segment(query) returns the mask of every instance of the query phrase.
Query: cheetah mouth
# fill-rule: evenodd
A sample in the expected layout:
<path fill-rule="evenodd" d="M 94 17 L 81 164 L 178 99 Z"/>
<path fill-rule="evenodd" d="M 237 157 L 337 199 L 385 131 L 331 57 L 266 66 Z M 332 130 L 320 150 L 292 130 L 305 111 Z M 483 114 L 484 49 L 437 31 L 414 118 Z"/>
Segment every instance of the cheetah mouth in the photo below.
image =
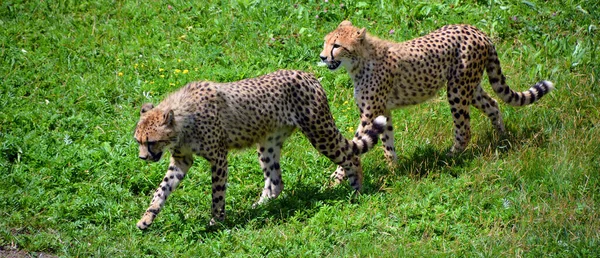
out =
<path fill-rule="evenodd" d="M 153 162 L 158 162 L 161 158 L 163 153 L 161 152 L 156 154 L 151 156 L 149 160 Z"/>
<path fill-rule="evenodd" d="M 332 61 L 328 63 L 327 62 L 327 66 L 329 70 L 336 70 L 341 65 L 341 61 Z"/>

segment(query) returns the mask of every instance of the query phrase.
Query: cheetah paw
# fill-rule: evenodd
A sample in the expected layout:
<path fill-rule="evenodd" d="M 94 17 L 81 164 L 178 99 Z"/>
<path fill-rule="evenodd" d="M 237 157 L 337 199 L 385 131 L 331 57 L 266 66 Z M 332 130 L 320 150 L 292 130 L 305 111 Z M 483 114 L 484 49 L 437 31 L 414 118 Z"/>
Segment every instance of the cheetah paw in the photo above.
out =
<path fill-rule="evenodd" d="M 151 223 L 152 225 L 153 220 L 152 216 L 145 214 L 138 222 L 136 225 L 137 225 L 138 229 L 143 230 L 147 229 L 150 225 Z"/>

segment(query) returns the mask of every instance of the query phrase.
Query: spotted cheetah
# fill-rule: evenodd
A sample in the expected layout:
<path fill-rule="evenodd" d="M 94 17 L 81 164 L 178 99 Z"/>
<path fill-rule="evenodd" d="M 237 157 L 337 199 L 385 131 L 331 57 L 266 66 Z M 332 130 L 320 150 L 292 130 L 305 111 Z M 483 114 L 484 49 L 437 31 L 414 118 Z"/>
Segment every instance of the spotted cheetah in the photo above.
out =
<path fill-rule="evenodd" d="M 509 88 L 502 73 L 496 50 L 489 37 L 475 27 L 468 25 L 451 25 L 445 26 L 427 35 L 404 42 L 398 43 L 380 39 L 367 33 L 365 28 L 360 29 L 354 26 L 348 21 L 342 21 L 336 29 L 325 36 L 324 48 L 319 57 L 330 70 L 335 70 L 341 66 L 345 67 L 354 83 L 354 98 L 361 114 L 361 122 L 356 132 L 356 137 L 362 134 L 363 126 L 369 124 L 377 115 L 385 115 L 389 124 L 381 136 L 386 159 L 393 164 L 397 158 L 394 146 L 393 126 L 390 113 L 393 109 L 421 103 L 433 97 L 445 85 L 454 123 L 455 140 L 449 154 L 462 152 L 470 140 L 470 104 L 485 113 L 499 133 L 504 133 L 505 130 L 497 102 L 486 93 L 481 86 L 482 77 L 485 70 L 494 91 L 507 103 L 514 106 L 528 105 L 538 100 L 554 88 L 551 81 L 540 81 L 524 92 L 516 92 Z M 337 176 L 344 172 L 339 167 Z"/>
<path fill-rule="evenodd" d="M 259 162 L 264 174 L 265 185 L 258 203 L 277 197 L 283 189 L 280 165 L 280 152 L 284 141 L 291 135 L 295 128 L 299 128 L 317 150 L 346 171 L 352 187 L 358 191 L 362 184 L 362 171 L 359 155 L 366 152 L 376 143 L 386 124 L 385 116 L 375 119 L 373 123 L 365 126 L 365 137 L 351 141 L 344 138 L 337 128 L 329 108 L 326 94 L 318 81 L 310 74 L 299 71 L 282 70 L 263 76 L 230 83 L 200 82 L 192 82 L 170 95 L 157 106 L 147 103 L 142 106 L 134 136 L 139 145 L 139 158 L 149 161 L 159 161 L 164 151 L 168 150 L 171 154 L 170 163 L 165 176 L 155 192 L 150 205 L 137 225 L 138 229 L 146 229 L 152 222 L 163 206 L 166 199 L 175 189 L 193 164 L 193 154 L 204 157 L 210 164 L 212 175 L 212 214 L 211 225 L 225 217 L 225 195 L 228 173 L 227 156 L 228 150 L 248 147 L 257 143 Z"/>

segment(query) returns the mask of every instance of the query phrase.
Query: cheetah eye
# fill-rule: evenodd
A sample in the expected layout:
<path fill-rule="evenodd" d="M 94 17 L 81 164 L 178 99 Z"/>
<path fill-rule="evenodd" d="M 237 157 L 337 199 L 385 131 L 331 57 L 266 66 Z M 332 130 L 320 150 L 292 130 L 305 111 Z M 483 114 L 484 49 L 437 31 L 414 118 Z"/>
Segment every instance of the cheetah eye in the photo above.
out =
<path fill-rule="evenodd" d="M 333 48 L 338 48 L 342 46 L 338 44 L 333 44 Z"/>

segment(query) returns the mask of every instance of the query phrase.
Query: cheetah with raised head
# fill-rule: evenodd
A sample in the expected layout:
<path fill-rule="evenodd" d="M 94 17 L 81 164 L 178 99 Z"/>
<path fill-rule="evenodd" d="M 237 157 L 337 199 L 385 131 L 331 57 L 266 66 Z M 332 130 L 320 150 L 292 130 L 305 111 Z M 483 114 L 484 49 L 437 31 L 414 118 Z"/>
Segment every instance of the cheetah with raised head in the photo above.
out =
<path fill-rule="evenodd" d="M 354 98 L 361 114 L 361 122 L 356 132 L 355 137 L 362 135 L 363 126 L 369 124 L 376 116 L 385 115 L 389 123 L 381 137 L 384 147 L 385 158 L 392 164 L 398 159 L 395 150 L 391 110 L 405 106 L 421 103 L 435 96 L 438 91 L 445 86 L 454 124 L 455 140 L 449 154 L 458 153 L 464 150 L 471 138 L 470 127 L 470 104 L 485 113 L 499 133 L 504 133 L 505 130 L 497 102 L 484 91 L 480 84 L 485 70 L 494 91 L 507 103 L 514 106 L 528 105 L 538 100 L 554 88 L 550 81 L 540 81 L 524 92 L 516 92 L 509 88 L 502 73 L 496 50 L 490 39 L 481 31 L 471 25 L 448 25 L 422 37 L 399 43 L 383 40 L 368 34 L 365 28 L 360 29 L 354 26 L 348 21 L 342 21 L 336 29 L 325 36 L 324 48 L 319 57 L 330 70 L 335 70 L 341 66 L 345 67 L 354 83 Z M 340 168 L 337 173 L 344 173 Z"/>
<path fill-rule="evenodd" d="M 283 189 L 280 165 L 280 153 L 283 142 L 291 135 L 295 128 L 299 128 L 317 150 L 347 171 L 351 186 L 358 191 L 362 185 L 362 171 L 359 155 L 369 150 L 377 142 L 378 136 L 384 129 L 386 122 L 384 115 L 376 119 L 373 123 L 365 126 L 365 136 L 359 140 L 349 141 L 338 131 L 328 105 L 327 97 L 319 82 L 310 74 L 299 71 L 289 71 L 283 70 L 259 77 L 230 83 L 198 82 L 190 83 L 170 95 L 157 106 L 147 103 L 142 106 L 134 136 L 139 145 L 139 158 L 150 161 L 159 161 L 164 151 L 168 150 L 171 154 L 170 163 L 165 176 L 155 192 L 150 205 L 136 226 L 141 229 L 146 229 L 153 221 L 163 206 L 167 197 L 173 192 L 193 164 L 193 154 L 204 157 L 210 163 L 212 175 L 212 214 L 211 225 L 225 217 L 225 193 L 228 174 L 227 157 L 228 150 L 248 147 L 257 143 L 260 164 L 264 174 L 265 185 L 258 203 L 277 197 Z"/>

